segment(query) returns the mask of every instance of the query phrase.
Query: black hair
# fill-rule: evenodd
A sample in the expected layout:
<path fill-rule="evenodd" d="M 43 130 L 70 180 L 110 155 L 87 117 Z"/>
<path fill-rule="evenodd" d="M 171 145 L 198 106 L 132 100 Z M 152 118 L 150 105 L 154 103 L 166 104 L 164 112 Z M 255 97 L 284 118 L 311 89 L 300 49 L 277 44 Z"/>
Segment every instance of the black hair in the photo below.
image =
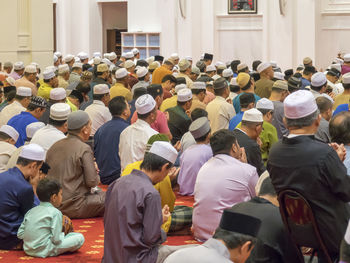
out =
<path fill-rule="evenodd" d="M 252 78 L 251 76 L 247 84 L 243 87 L 241 88 L 244 92 L 244 90 L 248 90 L 251 86 L 252 82 Z"/>
<path fill-rule="evenodd" d="M 28 107 L 27 105 L 27 110 L 29 111 L 33 111 L 39 108 L 47 108 L 45 107 L 39 106 L 32 103 L 29 103 Z"/>
<path fill-rule="evenodd" d="M 82 72 L 83 71 L 89 70 L 92 66 L 90 64 L 86 63 L 87 64 L 83 64 L 82 68 Z"/>
<path fill-rule="evenodd" d="M 221 75 L 223 72 L 224 68 L 218 68 L 216 71 L 218 75 Z"/>
<path fill-rule="evenodd" d="M 323 87 L 326 86 L 327 86 L 327 82 L 326 81 L 323 85 L 319 86 L 313 86 L 311 83 L 310 88 L 315 91 L 320 92 Z"/>
<path fill-rule="evenodd" d="M 206 90 L 204 89 L 193 89 L 195 88 L 191 89 L 192 93 L 193 94 L 197 95 L 201 93 L 202 92 L 206 93 Z"/>
<path fill-rule="evenodd" d="M 273 112 L 273 110 L 269 109 L 261 109 L 257 108 L 257 110 L 258 110 L 264 115 L 265 115 L 270 112 Z"/>
<path fill-rule="evenodd" d="M 137 88 L 134 90 L 133 99 L 135 100 L 141 96 L 145 94 L 147 94 L 147 88 L 143 87 L 139 87 L 141 88 Z"/>
<path fill-rule="evenodd" d="M 89 83 L 84 81 L 80 81 L 76 87 L 75 89 L 80 92 L 86 94 L 90 92 L 91 91 L 91 87 Z"/>
<path fill-rule="evenodd" d="M 30 96 L 21 96 L 16 94 L 15 97 L 16 100 L 21 101 L 25 99 L 26 98 L 30 98 Z"/>
<path fill-rule="evenodd" d="M 189 100 L 188 101 L 184 101 L 184 102 L 177 101 L 177 105 L 180 106 L 184 106 Z"/>
<path fill-rule="evenodd" d="M 144 157 L 143 161 L 140 166 L 140 169 L 143 169 L 147 171 L 160 171 L 162 167 L 164 164 L 168 164 L 167 168 L 169 169 L 170 168 L 174 165 L 167 160 L 155 154 L 149 152 L 145 154 Z"/>
<path fill-rule="evenodd" d="M 222 129 L 217 131 L 211 136 L 210 141 L 210 145 L 212 149 L 213 153 L 213 155 L 220 154 L 227 154 L 229 153 L 231 149 L 233 144 L 236 144 L 236 138 L 232 130 Z"/>
<path fill-rule="evenodd" d="M 163 93 L 163 89 L 161 85 L 159 84 L 151 84 L 151 85 L 147 87 L 147 93 L 153 97 L 154 99 L 158 96 L 161 96 Z"/>
<path fill-rule="evenodd" d="M 120 116 L 126 108 L 127 106 L 125 99 L 125 97 L 121 96 L 117 96 L 110 100 L 110 101 L 108 105 L 109 110 L 112 116 Z"/>
<path fill-rule="evenodd" d="M 240 87 L 237 85 L 229 85 L 230 91 L 231 92 L 232 92 L 236 93 L 240 91 Z"/>
<path fill-rule="evenodd" d="M 191 118 L 192 122 L 201 117 L 206 117 L 208 116 L 208 112 L 206 110 L 199 108 L 194 108 L 196 109 L 192 110 L 191 114 Z"/>
<path fill-rule="evenodd" d="M 175 79 L 177 79 L 177 85 L 182 84 L 186 84 L 186 79 L 183 77 L 179 77 Z"/>
<path fill-rule="evenodd" d="M 48 124 L 49 124 L 55 127 L 61 127 L 68 121 L 66 120 L 55 120 L 49 117 L 49 119 Z"/>
<path fill-rule="evenodd" d="M 251 103 L 255 103 L 255 97 L 253 93 L 243 93 L 239 98 L 239 100 L 241 108 L 247 108 Z"/>
<path fill-rule="evenodd" d="M 138 119 L 140 119 L 144 120 L 148 118 L 152 113 L 156 112 L 157 108 L 156 106 L 153 110 L 145 114 L 143 114 L 137 113 Z"/>
<path fill-rule="evenodd" d="M 318 96 L 320 97 L 316 98 L 316 102 L 319 110 L 321 114 L 325 112 L 330 109 L 332 109 L 333 104 L 330 100 L 330 99 L 327 98 L 322 96 Z"/>
<path fill-rule="evenodd" d="M 146 67 L 146 69 L 149 65 L 147 62 L 147 61 L 140 59 L 141 60 L 137 60 L 136 65 L 137 66 Z"/>
<path fill-rule="evenodd" d="M 166 75 L 162 78 L 161 83 L 163 83 L 169 80 L 172 84 L 173 83 L 177 84 L 177 80 L 176 77 L 171 74 L 168 74 Z"/>
<path fill-rule="evenodd" d="M 252 65 L 252 69 L 255 71 L 257 71 L 257 67 L 262 63 L 260 60 L 256 60 L 254 61 L 253 61 Z"/>
<path fill-rule="evenodd" d="M 333 117 L 330 121 L 329 126 L 329 132 L 331 137 L 331 141 L 339 144 L 343 143 L 344 144 L 349 144 L 350 142 L 350 132 L 349 134 L 350 126 L 350 113 L 349 111 L 345 111 L 339 113 Z"/>
<path fill-rule="evenodd" d="M 2 132 L 0 130 L 0 140 L 4 140 L 2 141 L 7 140 L 13 138 L 7 134 L 8 133 Z"/>
<path fill-rule="evenodd" d="M 107 94 L 93 94 L 93 100 L 102 100 L 102 98 Z"/>
<path fill-rule="evenodd" d="M 76 90 L 72 90 L 72 91 L 69 96 L 70 97 L 74 98 L 79 100 L 80 104 L 84 101 L 83 95 L 82 95 L 80 91 Z"/>
<path fill-rule="evenodd" d="M 259 193 L 260 197 L 262 195 L 276 196 L 277 195 L 275 190 L 272 184 L 271 178 L 270 177 L 266 177 L 268 178 L 264 179 L 261 185 Z"/>
<path fill-rule="evenodd" d="M 214 94 L 217 96 L 222 96 L 225 92 L 227 88 L 227 85 L 226 87 L 217 89 L 214 89 Z"/>
<path fill-rule="evenodd" d="M 345 90 L 349 90 L 350 88 L 350 84 L 344 84 L 343 82 L 343 86 Z"/>
<path fill-rule="evenodd" d="M 242 62 L 239 60 L 233 60 L 230 65 L 231 68 L 233 72 L 237 72 L 237 66 Z"/>
<path fill-rule="evenodd" d="M 213 238 L 222 240 L 225 244 L 228 249 L 234 249 L 245 244 L 246 242 L 251 241 L 251 246 L 250 244 L 249 249 L 254 246 L 257 240 L 256 238 L 251 236 L 229 231 L 219 228 L 217 228 L 213 237 Z"/>
<path fill-rule="evenodd" d="M 36 193 L 38 197 L 41 202 L 50 202 L 51 196 L 55 195 L 54 194 L 58 195 L 58 194 L 62 188 L 60 184 L 56 180 L 44 178 L 45 179 L 40 180 L 37 187 L 36 192 Z"/>
<path fill-rule="evenodd" d="M 23 166 L 26 166 L 34 162 L 36 162 L 38 165 L 42 163 L 42 161 L 31 160 L 26 158 L 24 158 L 20 156 L 19 156 L 17 160 L 16 164 Z"/>
<path fill-rule="evenodd" d="M 316 70 L 314 66 L 305 66 L 304 71 L 303 69 L 303 74 L 306 75 L 313 74 L 317 71 Z"/>

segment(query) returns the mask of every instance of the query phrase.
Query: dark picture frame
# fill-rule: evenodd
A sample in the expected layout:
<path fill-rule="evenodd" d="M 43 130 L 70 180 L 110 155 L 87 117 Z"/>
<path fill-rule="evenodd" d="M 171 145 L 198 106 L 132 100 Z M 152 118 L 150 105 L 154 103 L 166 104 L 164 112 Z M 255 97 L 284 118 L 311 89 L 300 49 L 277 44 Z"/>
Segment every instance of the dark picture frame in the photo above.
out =
<path fill-rule="evenodd" d="M 228 0 L 228 14 L 256 14 L 257 12 L 257 0 Z"/>

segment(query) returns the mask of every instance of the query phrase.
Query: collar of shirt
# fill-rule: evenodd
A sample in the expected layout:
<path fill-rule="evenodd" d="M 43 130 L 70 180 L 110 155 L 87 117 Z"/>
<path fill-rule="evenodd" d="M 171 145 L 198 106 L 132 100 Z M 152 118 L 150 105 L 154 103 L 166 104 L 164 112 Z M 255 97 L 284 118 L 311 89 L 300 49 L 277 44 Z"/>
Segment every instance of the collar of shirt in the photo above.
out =
<path fill-rule="evenodd" d="M 133 124 L 131 125 L 138 126 L 144 126 L 151 127 L 147 122 L 141 119 L 139 119 Z"/>
<path fill-rule="evenodd" d="M 105 106 L 105 105 L 102 101 L 98 100 L 93 100 L 93 104 L 98 105 Z"/>
<path fill-rule="evenodd" d="M 239 128 L 234 128 L 236 129 L 247 135 L 248 134 Z"/>
<path fill-rule="evenodd" d="M 314 136 L 314 134 L 289 134 L 289 135 L 285 137 L 289 138 L 293 138 L 301 136 Z"/>
<path fill-rule="evenodd" d="M 134 169 L 133 169 L 131 173 L 130 174 L 142 177 L 143 178 L 149 180 L 149 181 L 153 186 L 153 184 L 152 180 L 148 177 L 149 176 L 140 170 Z"/>
<path fill-rule="evenodd" d="M 14 105 L 12 106 L 18 106 L 23 107 L 23 105 L 19 102 L 20 101 L 14 100 L 12 104 Z"/>
<path fill-rule="evenodd" d="M 226 102 L 226 99 L 221 96 L 216 96 L 215 100 L 223 101 Z"/>
<path fill-rule="evenodd" d="M 212 249 L 216 251 L 219 254 L 224 257 L 228 259 L 230 259 L 230 254 L 227 248 L 223 243 L 216 239 L 212 238 L 209 238 L 203 245 L 203 246 L 209 248 L 207 249 Z"/>
<path fill-rule="evenodd" d="M 24 178 L 22 179 L 29 183 L 25 177 L 24 176 L 20 169 L 16 166 L 11 169 L 14 169 L 14 171 L 22 176 L 21 178 Z"/>
<path fill-rule="evenodd" d="M 40 206 L 49 207 L 55 207 L 49 202 L 40 202 Z"/>

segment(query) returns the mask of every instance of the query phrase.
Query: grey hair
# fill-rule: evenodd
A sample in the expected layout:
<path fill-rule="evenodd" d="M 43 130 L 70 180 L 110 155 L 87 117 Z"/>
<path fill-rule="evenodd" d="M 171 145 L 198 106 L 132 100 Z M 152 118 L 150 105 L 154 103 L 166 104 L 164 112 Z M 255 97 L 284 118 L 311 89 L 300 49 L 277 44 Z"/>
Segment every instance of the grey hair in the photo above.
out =
<path fill-rule="evenodd" d="M 299 128 L 311 126 L 318 117 L 320 113 L 318 109 L 315 112 L 305 117 L 297 119 L 290 119 L 286 117 L 286 121 L 287 127 L 295 127 Z"/>

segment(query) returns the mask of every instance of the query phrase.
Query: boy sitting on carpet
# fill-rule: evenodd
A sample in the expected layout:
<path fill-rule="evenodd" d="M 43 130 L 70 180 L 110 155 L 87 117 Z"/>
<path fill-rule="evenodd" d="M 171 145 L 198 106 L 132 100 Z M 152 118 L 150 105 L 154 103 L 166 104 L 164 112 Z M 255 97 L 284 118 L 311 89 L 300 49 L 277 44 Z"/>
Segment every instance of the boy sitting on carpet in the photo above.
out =
<path fill-rule="evenodd" d="M 18 238 L 24 240 L 23 248 L 26 254 L 36 257 L 40 257 L 57 256 L 63 253 L 76 251 L 84 244 L 84 236 L 79 233 L 70 233 L 66 235 L 62 232 L 62 213 L 55 207 L 59 207 L 62 201 L 62 189 L 59 183 L 53 180 L 44 179 L 39 182 L 36 191 L 37 195 L 40 201 L 40 205 L 33 208 L 27 212 L 17 234 Z"/>

